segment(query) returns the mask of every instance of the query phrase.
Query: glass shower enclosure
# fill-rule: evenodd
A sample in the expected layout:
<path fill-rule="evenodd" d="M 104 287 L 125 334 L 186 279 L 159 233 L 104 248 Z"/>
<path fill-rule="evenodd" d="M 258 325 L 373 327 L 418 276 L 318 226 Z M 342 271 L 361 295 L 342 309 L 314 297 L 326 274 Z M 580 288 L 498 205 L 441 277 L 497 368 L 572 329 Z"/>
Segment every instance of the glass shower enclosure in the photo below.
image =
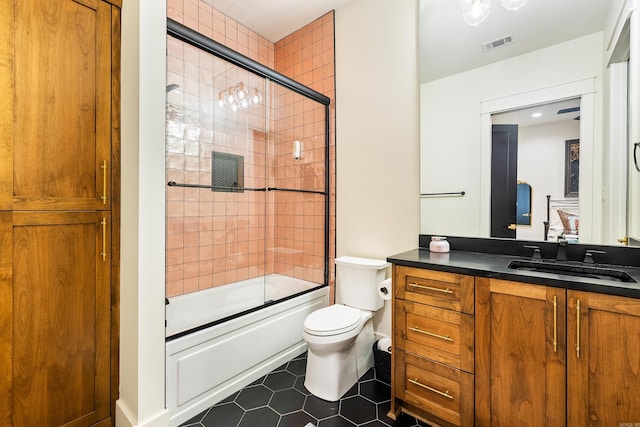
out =
<path fill-rule="evenodd" d="M 171 327 L 168 336 L 179 334 L 236 316 L 328 284 L 329 260 L 329 180 L 328 176 L 329 98 L 199 34 L 179 23 L 169 20 L 167 42 L 166 149 L 167 204 L 166 217 L 166 300 L 189 300 L 193 319 L 184 319 Z"/>

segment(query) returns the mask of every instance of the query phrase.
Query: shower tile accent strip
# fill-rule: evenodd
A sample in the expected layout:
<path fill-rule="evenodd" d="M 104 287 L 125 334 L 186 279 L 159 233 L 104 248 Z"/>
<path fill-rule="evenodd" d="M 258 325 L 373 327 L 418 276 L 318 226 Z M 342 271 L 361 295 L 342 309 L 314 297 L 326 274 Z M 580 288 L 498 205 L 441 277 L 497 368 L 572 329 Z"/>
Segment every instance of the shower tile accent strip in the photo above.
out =
<path fill-rule="evenodd" d="M 316 427 L 426 427 L 430 426 L 402 413 L 395 421 L 387 417 L 390 407 L 390 385 L 378 379 L 373 367 L 337 402 L 328 402 L 313 396 L 304 386 L 307 353 L 305 353 L 283 365 L 183 424 L 183 427 L 305 427 L 309 424 Z"/>

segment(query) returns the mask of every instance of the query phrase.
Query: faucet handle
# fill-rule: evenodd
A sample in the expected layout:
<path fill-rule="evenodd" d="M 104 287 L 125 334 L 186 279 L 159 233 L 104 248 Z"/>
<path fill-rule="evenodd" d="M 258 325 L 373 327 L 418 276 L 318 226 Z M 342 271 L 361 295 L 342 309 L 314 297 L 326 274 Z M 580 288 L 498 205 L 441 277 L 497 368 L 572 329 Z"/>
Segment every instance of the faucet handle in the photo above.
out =
<path fill-rule="evenodd" d="M 596 254 L 606 254 L 606 252 L 604 251 L 599 250 L 587 249 L 584 258 L 583 263 L 593 264 L 594 262 L 593 255 Z"/>
<path fill-rule="evenodd" d="M 524 245 L 523 248 L 533 249 L 532 259 L 542 259 L 541 254 L 540 248 L 539 246 L 531 245 Z"/>

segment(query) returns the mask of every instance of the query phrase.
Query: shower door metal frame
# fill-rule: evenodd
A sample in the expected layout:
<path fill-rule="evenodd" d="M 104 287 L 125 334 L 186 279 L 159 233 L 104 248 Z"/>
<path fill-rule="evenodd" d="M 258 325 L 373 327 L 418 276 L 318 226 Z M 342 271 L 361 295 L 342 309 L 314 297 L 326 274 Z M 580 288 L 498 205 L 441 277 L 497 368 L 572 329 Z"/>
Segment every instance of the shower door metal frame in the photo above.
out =
<path fill-rule="evenodd" d="M 284 75 L 213 40 L 172 19 L 167 18 L 167 35 L 175 38 L 264 78 L 268 81 L 272 81 L 325 106 L 325 191 L 290 189 L 278 187 L 270 187 L 262 189 L 243 189 L 251 191 L 289 191 L 325 195 L 324 234 L 324 286 L 329 285 L 329 263 L 330 249 L 329 245 L 330 209 L 330 104 L 330 98 Z M 172 181 L 167 184 L 171 186 L 206 188 L 212 188 L 212 186 L 189 184 L 180 184 Z"/>

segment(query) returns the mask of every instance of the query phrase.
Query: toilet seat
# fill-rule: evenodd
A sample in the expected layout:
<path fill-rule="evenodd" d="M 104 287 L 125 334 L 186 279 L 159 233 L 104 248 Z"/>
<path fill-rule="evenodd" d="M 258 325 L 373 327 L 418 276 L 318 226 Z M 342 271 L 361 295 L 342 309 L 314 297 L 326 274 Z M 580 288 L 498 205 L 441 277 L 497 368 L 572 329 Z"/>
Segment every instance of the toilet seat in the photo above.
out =
<path fill-rule="evenodd" d="M 329 336 L 342 334 L 353 330 L 359 327 L 362 322 L 361 310 L 339 304 L 333 305 L 317 310 L 307 316 L 304 322 L 304 329 L 308 334 L 316 336 Z"/>

